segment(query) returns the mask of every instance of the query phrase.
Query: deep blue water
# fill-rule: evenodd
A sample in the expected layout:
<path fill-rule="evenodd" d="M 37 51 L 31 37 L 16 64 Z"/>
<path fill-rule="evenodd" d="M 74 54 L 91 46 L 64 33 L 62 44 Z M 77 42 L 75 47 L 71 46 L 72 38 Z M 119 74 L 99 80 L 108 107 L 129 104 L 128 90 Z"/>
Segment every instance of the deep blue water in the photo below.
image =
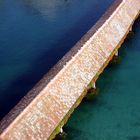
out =
<path fill-rule="evenodd" d="M 134 33 L 134 37 L 124 42 L 119 52 L 120 58 L 121 56 L 121 61 L 117 64 L 112 66 L 108 66 L 100 77 L 97 82 L 97 87 L 101 88 L 98 96 L 93 100 L 88 102 L 84 102 L 77 108 L 64 128 L 67 133 L 66 140 L 140 140 L 140 17 L 135 24 L 133 28 Z"/>
<path fill-rule="evenodd" d="M 0 119 L 24 96 L 34 85 L 71 47 L 91 28 L 106 10 L 111 4 L 113 0 L 53 0 L 0 0 Z"/>

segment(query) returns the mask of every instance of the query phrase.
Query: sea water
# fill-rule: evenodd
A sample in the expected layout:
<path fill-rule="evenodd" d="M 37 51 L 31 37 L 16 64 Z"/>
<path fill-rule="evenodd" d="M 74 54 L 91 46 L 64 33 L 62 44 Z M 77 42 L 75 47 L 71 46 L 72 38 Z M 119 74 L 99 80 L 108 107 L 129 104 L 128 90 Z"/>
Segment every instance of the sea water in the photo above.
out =
<path fill-rule="evenodd" d="M 9 111 L 42 77 L 75 43 L 93 26 L 106 10 L 112 4 L 113 0 L 0 0 L 0 119 L 9 112 Z"/>

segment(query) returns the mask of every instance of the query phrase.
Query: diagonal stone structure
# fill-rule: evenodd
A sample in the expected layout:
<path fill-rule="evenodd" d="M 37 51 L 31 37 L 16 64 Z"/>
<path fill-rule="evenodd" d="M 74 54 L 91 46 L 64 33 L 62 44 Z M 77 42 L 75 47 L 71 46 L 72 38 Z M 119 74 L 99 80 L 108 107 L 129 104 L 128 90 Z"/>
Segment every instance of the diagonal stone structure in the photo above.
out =
<path fill-rule="evenodd" d="M 97 23 L 96 25 L 91 28 L 71 50 L 49 71 L 40 81 L 11 111 L 0 123 L 0 140 L 49 140 L 54 138 L 56 134 L 58 134 L 63 126 L 66 122 L 75 108 L 79 105 L 83 98 L 86 94 L 86 90 L 91 82 L 95 83 L 98 77 L 102 72 L 116 53 L 131 29 L 134 22 L 139 15 L 140 11 L 140 0 L 116 0 L 114 3 Z"/>

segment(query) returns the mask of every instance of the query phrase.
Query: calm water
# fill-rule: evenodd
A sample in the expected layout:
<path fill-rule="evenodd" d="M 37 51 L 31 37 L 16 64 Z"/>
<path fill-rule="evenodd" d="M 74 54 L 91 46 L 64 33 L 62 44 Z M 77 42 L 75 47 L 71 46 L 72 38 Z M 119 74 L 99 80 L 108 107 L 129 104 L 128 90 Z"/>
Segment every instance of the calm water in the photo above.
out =
<path fill-rule="evenodd" d="M 87 102 L 83 102 L 74 113 L 68 122 L 64 130 L 68 133 L 66 140 L 140 140 L 140 18 L 134 26 L 134 30 L 135 34 L 133 38 L 125 42 L 122 46 L 121 51 L 120 49 L 121 62 L 118 64 L 107 68 L 98 80 L 97 85 L 100 89 L 100 94 L 93 101 Z"/>
<path fill-rule="evenodd" d="M 92 25 L 96 22 L 111 4 L 113 0 L 53 0 L 0 0 L 0 119 L 17 103 L 19 99 L 25 95 L 42 76 L 71 48 Z"/>

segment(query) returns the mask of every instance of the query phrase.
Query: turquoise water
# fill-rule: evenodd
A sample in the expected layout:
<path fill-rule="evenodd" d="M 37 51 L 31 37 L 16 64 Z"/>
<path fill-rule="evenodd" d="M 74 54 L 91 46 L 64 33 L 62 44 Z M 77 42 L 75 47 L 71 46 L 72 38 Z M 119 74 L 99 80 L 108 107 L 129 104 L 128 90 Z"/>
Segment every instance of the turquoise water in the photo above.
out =
<path fill-rule="evenodd" d="M 104 0 L 106 1 L 98 0 L 0 0 L 0 119 L 28 92 L 41 78 L 64 54 L 90 29 L 106 10 L 111 4 L 114 0 Z"/>
<path fill-rule="evenodd" d="M 88 102 L 84 102 L 77 108 L 64 128 L 67 133 L 66 140 L 140 140 L 140 19 L 138 19 L 133 28 L 135 34 L 132 38 L 126 41 L 122 46 L 119 53 L 120 53 L 121 59 L 120 63 L 112 66 L 108 66 L 100 77 L 97 82 L 97 86 L 100 88 L 100 92 L 98 96 L 93 100 Z"/>

